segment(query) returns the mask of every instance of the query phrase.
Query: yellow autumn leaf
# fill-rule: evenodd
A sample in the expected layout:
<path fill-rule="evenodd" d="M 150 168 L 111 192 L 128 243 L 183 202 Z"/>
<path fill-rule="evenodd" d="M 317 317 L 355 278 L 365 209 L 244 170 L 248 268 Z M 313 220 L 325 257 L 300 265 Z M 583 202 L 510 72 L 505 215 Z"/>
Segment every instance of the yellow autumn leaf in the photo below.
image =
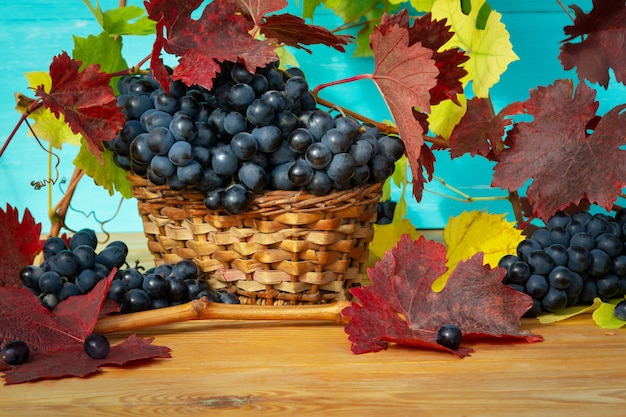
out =
<path fill-rule="evenodd" d="M 436 0 L 409 0 L 411 1 L 403 0 L 389 0 L 389 3 L 395 5 L 405 3 L 410 3 L 413 8 L 420 12 L 426 12 L 430 11 L 435 1 Z"/>
<path fill-rule="evenodd" d="M 449 141 L 449 139 L 453 130 L 465 114 L 467 107 L 467 100 L 465 95 L 457 95 L 460 106 L 456 104 L 451 100 L 445 100 L 436 105 L 431 105 L 431 111 L 428 117 L 429 128 L 436 134 L 439 135 Z"/>
<path fill-rule="evenodd" d="M 33 132 L 37 137 L 50 143 L 54 148 L 61 149 L 63 144 L 67 143 L 74 146 L 80 146 L 80 141 L 82 137 L 80 134 L 74 134 L 64 120 L 64 117 L 61 113 L 58 118 L 48 109 L 42 107 L 38 110 L 30 114 L 28 117 L 36 122 L 31 125 L 32 129 L 31 135 Z M 25 74 L 30 88 L 34 89 L 43 84 L 46 91 L 50 90 L 52 81 L 49 74 L 45 72 L 30 72 Z M 16 108 L 19 112 L 23 113 L 26 109 L 19 106 L 19 104 Z"/>
<path fill-rule="evenodd" d="M 461 11 L 461 1 L 445 0 L 436 0 L 432 8 L 432 18 L 436 20 L 446 19 L 455 35 L 439 49 L 443 50 L 458 47 L 464 51 L 471 58 L 462 65 L 469 74 L 462 80 L 465 86 L 471 80 L 474 94 L 479 97 L 487 97 L 491 87 L 498 82 L 502 73 L 506 70 L 509 63 L 519 59 L 513 50 L 509 33 L 501 20 L 502 15 L 494 10 L 491 11 L 486 21 L 484 29 L 478 29 L 476 24 L 479 13 L 486 0 L 471 0 L 471 11 L 467 16 Z"/>
<path fill-rule="evenodd" d="M 447 251 L 447 263 L 448 271 L 436 280 L 432 287 L 434 291 L 441 291 L 450 275 L 460 261 L 469 259 L 478 252 L 484 253 L 484 264 L 488 264 L 492 267 L 496 267 L 500 259 L 506 254 L 515 254 L 518 244 L 523 239 L 521 230 L 516 229 L 513 222 L 506 221 L 504 214 L 492 214 L 482 211 L 474 211 L 470 212 L 464 212 L 458 216 L 451 218 L 443 231 L 443 236 Z"/>

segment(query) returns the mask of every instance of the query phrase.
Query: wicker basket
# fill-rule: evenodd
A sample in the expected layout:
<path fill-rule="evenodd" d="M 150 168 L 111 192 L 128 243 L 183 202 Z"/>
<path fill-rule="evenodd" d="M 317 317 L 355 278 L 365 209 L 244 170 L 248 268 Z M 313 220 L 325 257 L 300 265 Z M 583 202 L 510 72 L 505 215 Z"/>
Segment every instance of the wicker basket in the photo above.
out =
<path fill-rule="evenodd" d="M 243 304 L 320 304 L 349 298 L 349 289 L 361 282 L 363 265 L 368 259 L 368 245 L 373 238 L 373 225 L 376 219 L 376 206 L 381 196 L 381 184 L 369 184 L 319 197 L 300 191 L 271 191 L 254 196 L 248 210 L 242 214 L 232 215 L 222 211 L 213 211 L 205 207 L 203 194 L 195 190 L 172 191 L 166 186 L 156 186 L 148 180 L 131 174 L 130 178 L 148 242 L 148 248 L 155 258 L 155 264 L 175 263 L 183 259 L 190 259 L 197 263 L 213 290 L 224 289 L 237 295 Z"/>

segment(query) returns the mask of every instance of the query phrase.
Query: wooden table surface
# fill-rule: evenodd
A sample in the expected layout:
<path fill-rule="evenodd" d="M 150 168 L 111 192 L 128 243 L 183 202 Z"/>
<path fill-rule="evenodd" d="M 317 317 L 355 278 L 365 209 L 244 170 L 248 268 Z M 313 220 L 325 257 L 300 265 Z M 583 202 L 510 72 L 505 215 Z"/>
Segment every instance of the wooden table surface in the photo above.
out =
<path fill-rule="evenodd" d="M 139 330 L 138 335 L 156 338 L 154 344 L 171 347 L 172 358 L 155 360 L 128 367 L 104 367 L 102 373 L 85 378 L 68 378 L 0 387 L 0 416 L 153 416 L 255 415 L 393 416 L 626 416 L 626 330 L 608 331 L 596 326 L 588 314 L 556 324 L 544 326 L 533 319 L 523 319 L 523 328 L 544 336 L 542 343 L 478 343 L 470 345 L 476 351 L 469 357 L 460 359 L 448 354 L 393 345 L 385 351 L 354 356 L 342 325 L 328 322 L 262 321 L 192 321 Z M 118 342 L 129 333 L 110 334 L 112 343 Z"/>

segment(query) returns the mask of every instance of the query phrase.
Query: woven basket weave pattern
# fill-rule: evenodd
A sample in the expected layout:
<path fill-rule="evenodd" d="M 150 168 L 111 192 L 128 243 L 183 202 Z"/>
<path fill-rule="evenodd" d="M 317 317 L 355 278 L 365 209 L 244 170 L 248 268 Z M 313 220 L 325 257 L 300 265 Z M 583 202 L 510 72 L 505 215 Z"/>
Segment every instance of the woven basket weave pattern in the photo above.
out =
<path fill-rule="evenodd" d="M 318 197 L 302 192 L 276 190 L 253 196 L 249 209 L 238 216 L 205 208 L 203 194 L 194 190 L 172 191 L 166 186 L 156 186 L 146 179 L 130 175 L 149 248 L 155 259 L 156 264 L 177 262 L 183 259 L 194 259 L 213 289 L 223 289 L 237 294 L 242 303 L 268 304 L 316 304 L 346 299 L 350 287 L 360 284 L 363 264 L 368 260 L 368 245 L 373 238 L 373 225 L 376 219 L 376 207 L 381 195 L 381 184 L 370 184 Z"/>

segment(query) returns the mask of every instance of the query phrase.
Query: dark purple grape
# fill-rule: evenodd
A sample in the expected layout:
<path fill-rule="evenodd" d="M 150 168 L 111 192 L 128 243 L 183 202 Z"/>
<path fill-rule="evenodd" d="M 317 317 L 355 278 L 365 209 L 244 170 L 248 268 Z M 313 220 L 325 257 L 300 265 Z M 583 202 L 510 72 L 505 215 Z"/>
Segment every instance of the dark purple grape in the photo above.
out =
<path fill-rule="evenodd" d="M 77 271 L 78 266 L 78 262 L 74 253 L 71 250 L 67 249 L 61 251 L 51 258 L 48 263 L 50 270 L 57 272 L 59 275 L 71 278 L 73 277 Z"/>
<path fill-rule="evenodd" d="M 564 227 L 557 226 L 553 226 L 549 231 L 550 243 L 553 244 L 558 244 L 562 245 L 566 247 L 570 245 L 570 235 Z"/>
<path fill-rule="evenodd" d="M 258 145 L 257 141 L 251 133 L 245 132 L 238 133 L 231 139 L 230 146 L 232 152 L 236 158 L 242 161 L 245 161 L 250 159 L 258 149 Z"/>
<path fill-rule="evenodd" d="M 169 128 L 160 126 L 151 130 L 146 140 L 148 146 L 151 152 L 152 152 L 156 155 L 167 155 L 171 147 L 176 141 Z"/>
<path fill-rule="evenodd" d="M 71 237 L 69 245 L 69 249 L 73 250 L 78 246 L 82 245 L 86 245 L 92 248 L 92 249 L 96 249 L 98 241 L 97 242 L 97 237 L 95 233 L 92 229 L 80 229 Z"/>
<path fill-rule="evenodd" d="M 615 275 L 610 273 L 596 278 L 596 283 L 599 296 L 606 300 L 616 296 L 620 290 L 620 282 L 619 278 Z"/>
<path fill-rule="evenodd" d="M 306 160 L 314 169 L 318 170 L 326 168 L 332 159 L 333 155 L 329 148 L 324 144 L 320 142 L 315 142 L 308 147 L 305 153 Z"/>
<path fill-rule="evenodd" d="M 508 276 L 511 283 L 521 284 L 525 283 L 531 274 L 531 269 L 528 264 L 522 261 L 518 261 L 511 264 L 508 269 Z"/>
<path fill-rule="evenodd" d="M 152 101 L 149 96 L 141 94 L 135 94 L 133 95 L 129 95 L 124 104 L 124 112 L 128 120 L 139 120 L 146 111 L 150 109 L 154 109 L 154 105 Z"/>
<path fill-rule="evenodd" d="M 616 318 L 623 321 L 626 321 L 626 300 L 622 300 L 614 307 L 614 311 L 613 313 Z"/>
<path fill-rule="evenodd" d="M 240 168 L 237 173 L 238 178 L 240 183 L 244 185 L 248 189 L 254 192 L 260 192 L 264 190 L 267 185 L 266 174 L 264 170 L 259 166 L 251 162 L 245 162 Z"/>
<path fill-rule="evenodd" d="M 353 157 L 356 166 L 361 166 L 365 165 L 370 161 L 374 154 L 373 146 L 367 141 L 359 140 L 361 141 L 357 141 L 350 146 L 349 153 Z"/>
<path fill-rule="evenodd" d="M 204 169 L 200 163 L 194 160 L 185 165 L 177 167 L 176 175 L 180 181 L 184 184 L 188 186 L 193 186 L 199 183 L 203 177 L 204 173 Z"/>
<path fill-rule="evenodd" d="M 55 255 L 62 250 L 68 249 L 66 242 L 60 237 L 53 236 L 47 238 L 44 242 L 43 249 L 44 257 L 44 261 Z"/>
<path fill-rule="evenodd" d="M 44 271 L 39 278 L 38 286 L 43 293 L 51 294 L 55 294 L 62 288 L 63 284 L 63 279 L 59 273 L 52 271 Z"/>
<path fill-rule="evenodd" d="M 336 183 L 349 182 L 354 174 L 355 170 L 355 166 L 353 158 L 347 153 L 340 153 L 334 155 L 331 161 L 325 170 L 330 179 Z"/>
<path fill-rule="evenodd" d="M 244 212 L 247 208 L 250 202 L 251 198 L 250 194 L 243 185 L 239 184 L 233 184 L 225 189 L 222 201 L 222 205 L 224 209 L 230 214 L 238 214 Z"/>
<path fill-rule="evenodd" d="M 524 239 L 518 244 L 517 249 L 517 255 L 521 260 L 526 261 L 531 252 L 538 250 L 542 250 L 542 247 L 540 243 L 532 239 Z"/>
<path fill-rule="evenodd" d="M 93 269 L 95 265 L 96 255 L 97 257 L 95 250 L 91 246 L 85 245 L 80 245 L 76 247 L 71 251 L 74 253 L 77 264 L 77 270 Z"/>
<path fill-rule="evenodd" d="M 96 264 L 101 264 L 110 270 L 114 268 L 119 268 L 125 263 L 126 257 L 127 252 L 122 248 L 118 246 L 106 246 L 102 251 L 97 254 L 96 259 Z"/>
<path fill-rule="evenodd" d="M 167 156 L 155 155 L 152 159 L 150 163 L 150 169 L 154 175 L 157 175 L 158 177 L 165 178 L 169 177 L 176 172 L 176 166 L 172 162 Z"/>
<path fill-rule="evenodd" d="M 162 274 L 156 273 L 151 273 L 144 276 L 141 287 L 148 295 L 151 299 L 167 297 L 168 286 L 165 278 Z"/>
<path fill-rule="evenodd" d="M 602 250 L 608 254 L 610 258 L 614 258 L 621 254 L 623 249 L 623 245 L 621 239 L 613 234 L 608 232 L 600 234 L 596 237 L 595 242 L 595 248 Z"/>
<path fill-rule="evenodd" d="M 555 266 L 555 262 L 547 253 L 542 250 L 535 250 L 528 255 L 526 262 L 530 268 L 531 273 L 542 275 L 548 275 L 552 271 Z"/>
<path fill-rule="evenodd" d="M 559 289 L 564 289 L 568 288 L 572 281 L 572 276 L 570 270 L 563 266 L 557 266 L 549 272 L 549 282 L 552 287 Z"/>
<path fill-rule="evenodd" d="M 312 178 L 314 174 L 314 169 L 307 163 L 302 159 L 297 159 L 292 165 L 289 169 L 288 174 L 289 180 L 293 183 L 298 187 L 305 187 L 309 183 Z"/>
<path fill-rule="evenodd" d="M 94 288 L 98 281 L 98 278 L 94 270 L 83 270 L 75 279 L 75 283 L 78 288 L 82 294 L 86 294 L 90 292 Z"/>
<path fill-rule="evenodd" d="M 274 117 L 275 113 L 274 109 L 268 104 L 264 101 L 260 99 L 256 99 L 247 107 L 246 112 L 246 116 L 249 122 L 255 126 L 264 126 L 270 124 L 270 123 Z"/>
<path fill-rule="evenodd" d="M 213 148 L 212 153 L 212 167 L 216 174 L 226 177 L 229 177 L 237 171 L 239 164 L 238 158 L 235 155 L 229 145 L 224 145 Z"/>
<path fill-rule="evenodd" d="M 456 326 L 451 324 L 446 324 L 438 329 L 436 333 L 435 338 L 436 343 L 449 349 L 456 350 L 460 345 L 462 341 L 462 333 L 460 329 Z"/>
<path fill-rule="evenodd" d="M 534 298 L 539 299 L 543 298 L 547 292 L 549 288 L 548 280 L 542 275 L 532 274 L 528 279 L 525 284 L 525 292 Z"/>
<path fill-rule="evenodd" d="M 246 83 L 246 84 L 251 82 L 253 78 L 253 74 L 248 71 L 244 64 L 240 62 L 235 62 L 230 70 L 230 76 L 232 80 L 236 83 Z"/>
<path fill-rule="evenodd" d="M 78 286 L 74 283 L 70 282 L 65 282 L 62 287 L 60 291 L 57 294 L 58 301 L 61 302 L 72 296 L 81 295 L 81 291 Z"/>
<path fill-rule="evenodd" d="M 308 84 L 305 79 L 301 76 L 293 76 L 287 80 L 285 84 L 285 90 L 290 98 L 296 100 L 300 99 L 303 95 L 307 93 L 309 89 Z"/>
<path fill-rule="evenodd" d="M 118 273 L 119 278 L 122 283 L 125 290 L 126 291 L 136 288 L 141 288 L 144 278 L 141 272 L 134 268 L 128 268 L 124 270 L 119 272 Z"/>
<path fill-rule="evenodd" d="M 307 120 L 307 128 L 315 140 L 320 140 L 325 133 L 334 126 L 334 120 L 330 114 L 321 110 L 314 110 L 309 116 Z"/>
<path fill-rule="evenodd" d="M 120 308 L 121 313 L 131 313 L 148 310 L 151 305 L 151 300 L 149 296 L 143 289 L 139 288 L 133 288 L 126 292 L 123 298 Z"/>
<path fill-rule="evenodd" d="M 234 111 L 229 113 L 224 119 L 223 124 L 224 129 L 227 133 L 231 135 L 235 135 L 241 132 L 245 131 L 247 123 L 244 116 L 240 112 Z"/>
<path fill-rule="evenodd" d="M 273 108 L 276 113 L 281 112 L 286 109 L 286 102 L 285 98 L 279 91 L 273 90 L 269 90 L 262 94 L 261 99 L 266 102 L 269 106 Z"/>
<path fill-rule="evenodd" d="M 320 171 L 316 170 L 312 178 L 308 184 L 307 189 L 313 194 L 319 196 L 327 195 L 331 191 L 333 184 L 332 180 L 328 176 L 324 171 Z"/>
<path fill-rule="evenodd" d="M 590 253 L 588 249 L 583 246 L 573 245 L 567 248 L 568 256 L 568 262 L 567 267 L 572 271 L 577 272 L 581 272 L 586 271 L 589 266 L 590 262 Z"/>
<path fill-rule="evenodd" d="M 334 123 L 334 127 L 347 135 L 350 140 L 355 140 L 359 134 L 360 127 L 359 122 L 355 119 L 351 117 L 347 116 L 340 116 L 335 118 Z"/>
<path fill-rule="evenodd" d="M 6 363 L 10 365 L 20 365 L 26 362 L 29 358 L 30 350 L 28 346 L 24 341 L 20 340 L 15 340 L 6 344 L 2 349 L 2 360 Z"/>
<path fill-rule="evenodd" d="M 590 261 L 588 266 L 587 271 L 591 276 L 596 277 L 601 277 L 605 275 L 610 272 L 612 266 L 612 262 L 610 257 L 603 250 L 597 249 L 593 249 L 589 251 Z"/>
<path fill-rule="evenodd" d="M 236 295 L 231 293 L 226 292 L 222 292 L 220 295 L 220 302 L 224 304 L 240 304 L 240 301 Z"/>
<path fill-rule="evenodd" d="M 37 290 L 39 293 L 39 278 L 44 272 L 43 268 L 39 266 L 33 265 L 28 265 L 23 267 L 20 273 L 20 278 L 22 282 L 26 287 Z"/>
<path fill-rule="evenodd" d="M 398 160 L 403 156 L 404 152 L 404 143 L 399 138 L 390 136 L 382 135 L 378 140 L 378 153 L 379 153 L 392 162 L 396 162 Z"/>
<path fill-rule="evenodd" d="M 287 138 L 288 145 L 291 150 L 298 153 L 303 153 L 307 151 L 310 146 L 314 143 L 314 139 L 308 130 L 304 128 L 296 128 L 291 132 Z"/>
<path fill-rule="evenodd" d="M 383 183 L 386 179 L 392 175 L 395 169 L 394 163 L 389 160 L 381 155 L 374 155 L 372 159 L 369 164 L 371 176 L 373 182 L 378 183 Z"/>
<path fill-rule="evenodd" d="M 571 221 L 571 216 L 567 213 L 562 211 L 558 211 L 548 220 L 547 225 L 547 229 L 552 229 L 556 227 L 566 228 L 567 224 Z"/>
<path fill-rule="evenodd" d="M 133 163 L 140 165 L 148 165 L 155 154 L 150 148 L 148 144 L 148 133 L 142 133 L 133 140 L 130 145 L 130 158 Z"/>
<path fill-rule="evenodd" d="M 93 359 L 102 359 L 106 357 L 110 351 L 110 344 L 107 338 L 103 335 L 99 333 L 93 333 L 85 339 L 83 346 L 86 354 Z"/>
<path fill-rule="evenodd" d="M 266 125 L 268 126 L 257 127 L 253 129 L 251 133 L 257 141 L 258 145 L 258 150 L 266 153 L 270 153 L 274 152 L 280 148 L 282 141 L 281 132 L 279 128 L 273 125 Z"/>
<path fill-rule="evenodd" d="M 558 289 L 554 287 L 550 286 L 546 294 L 542 300 L 542 304 L 544 309 L 550 312 L 554 312 L 563 309 L 567 304 L 567 295 L 566 291 L 562 289 Z"/>
<path fill-rule="evenodd" d="M 224 188 L 216 188 L 206 192 L 204 198 L 204 203 L 207 208 L 211 210 L 218 210 L 222 208 L 222 204 L 224 192 Z"/>

